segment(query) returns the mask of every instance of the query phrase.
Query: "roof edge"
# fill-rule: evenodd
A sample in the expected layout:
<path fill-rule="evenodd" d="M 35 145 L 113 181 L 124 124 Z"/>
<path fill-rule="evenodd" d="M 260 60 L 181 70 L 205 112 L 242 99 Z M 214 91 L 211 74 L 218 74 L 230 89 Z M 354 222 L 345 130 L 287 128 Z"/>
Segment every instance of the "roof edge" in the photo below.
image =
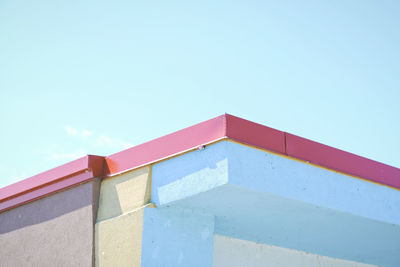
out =
<path fill-rule="evenodd" d="M 224 139 L 230 139 L 248 145 L 311 163 L 318 166 L 380 184 L 400 189 L 400 169 L 310 140 L 237 117 L 229 114 L 222 115 L 128 149 L 118 152 L 107 157 L 89 155 L 44 172 L 0 189 L 0 211 L 23 204 L 87 181 L 96 177 L 112 176 L 188 152 L 199 147 L 217 142 Z"/>
<path fill-rule="evenodd" d="M 104 161 L 104 157 L 92 155 L 88 155 L 28 178 L 0 189 L 0 211 L 14 207 L 40 198 L 52 193 L 57 192 L 97 177 L 103 177 Z"/>
<path fill-rule="evenodd" d="M 400 169 L 395 167 L 348 152 L 326 145 L 301 137 L 289 133 L 285 133 L 286 152 L 287 156 L 295 158 L 336 171 L 377 183 L 400 189 Z"/>
<path fill-rule="evenodd" d="M 191 150 L 195 148 L 218 140 L 226 136 L 225 121 L 227 115 L 225 114 L 194 125 L 153 140 L 116 153 L 106 157 L 106 175 L 108 176 L 113 175 L 133 169 L 154 162 Z"/>

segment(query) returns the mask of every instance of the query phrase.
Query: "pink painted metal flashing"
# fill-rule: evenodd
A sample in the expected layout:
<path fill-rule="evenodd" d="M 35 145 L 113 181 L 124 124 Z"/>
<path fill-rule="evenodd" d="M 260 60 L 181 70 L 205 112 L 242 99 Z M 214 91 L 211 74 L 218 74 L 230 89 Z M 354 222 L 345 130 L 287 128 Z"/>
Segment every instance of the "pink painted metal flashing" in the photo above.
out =
<path fill-rule="evenodd" d="M 214 142 L 223 139 L 231 139 L 249 145 L 272 151 L 281 154 L 305 161 L 327 168 L 361 178 L 400 189 L 400 169 L 362 157 L 297 136 L 270 128 L 266 126 L 227 114 L 220 116 L 154 140 L 132 148 L 114 154 L 106 158 L 107 166 L 107 175 L 111 175 L 129 170 L 179 154 L 196 148 L 199 146 Z"/>
<path fill-rule="evenodd" d="M 247 144 L 270 150 L 278 153 L 285 154 L 285 150 L 284 133 L 280 131 L 255 123 L 227 114 L 220 116 L 195 125 L 162 137 L 111 155 L 106 157 L 107 175 L 112 175 L 152 163 L 176 155 L 198 148 L 200 146 L 209 144 L 224 139 L 230 139 Z"/>
<path fill-rule="evenodd" d="M 114 154 L 105 158 L 97 156 L 88 156 L 69 163 L 11 185 L 0 189 L 0 211 L 11 208 L 89 180 L 95 177 L 101 177 L 110 176 L 130 170 L 181 154 L 211 143 L 224 139 L 228 139 L 312 163 L 327 168 L 395 188 L 400 189 L 400 169 L 371 160 L 294 135 L 277 130 L 227 114 L 220 116 L 145 143 Z"/>
<path fill-rule="evenodd" d="M 96 177 L 103 177 L 104 157 L 89 155 L 60 166 L 10 185 L 0 189 L 0 211 L 6 210 L 35 200 L 57 192 L 88 181 Z"/>

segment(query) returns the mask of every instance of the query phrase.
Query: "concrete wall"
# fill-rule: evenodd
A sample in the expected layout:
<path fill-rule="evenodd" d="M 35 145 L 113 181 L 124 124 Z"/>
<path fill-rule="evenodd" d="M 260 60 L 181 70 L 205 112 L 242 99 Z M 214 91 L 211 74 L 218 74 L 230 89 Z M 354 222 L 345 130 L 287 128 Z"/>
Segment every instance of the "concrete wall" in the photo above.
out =
<path fill-rule="evenodd" d="M 170 266 L 211 267 L 213 260 L 213 248 L 214 216 L 198 210 L 167 208 L 146 208 L 144 211 L 143 238 L 141 264 L 142 267 L 165 267 Z"/>
<path fill-rule="evenodd" d="M 197 150 L 154 164 L 152 179 L 152 200 L 159 207 L 189 209 L 207 212 L 215 216 L 215 234 L 307 252 L 320 255 L 386 267 L 400 267 L 400 201 L 400 195 L 398 190 L 341 174 L 268 152 L 228 141 L 222 141 Z"/>
<path fill-rule="evenodd" d="M 377 266 L 339 259 L 332 258 L 290 249 L 283 248 L 265 244 L 242 240 L 224 236 L 216 235 L 214 237 L 214 267 L 240 267 L 245 266 L 258 267 L 262 267 L 266 266 L 271 267 L 353 267 L 377 267 Z"/>
<path fill-rule="evenodd" d="M 94 238 L 93 233 L 94 223 L 94 219 L 96 215 L 99 182 L 96 178 L 95 180 L 18 207 L 0 214 L 0 267 L 29 266 L 92 266 L 94 261 Z"/>
<path fill-rule="evenodd" d="M 0 214 L 0 267 L 17 266 L 102 266 L 145 267 L 166 266 L 221 267 L 225 266 L 314 267 L 397 267 L 399 260 L 399 241 L 398 191 L 368 182 L 352 178 L 273 154 L 228 141 L 223 141 L 213 145 L 129 172 L 80 185 L 73 188 L 13 209 Z"/>
<path fill-rule="evenodd" d="M 98 216 L 97 220 L 95 233 L 96 237 L 96 266 L 122 266 L 126 267 L 131 266 L 139 267 L 141 263 L 142 237 L 143 221 L 143 207 L 150 202 L 151 182 L 151 167 L 143 167 L 143 168 L 110 178 L 104 179 L 101 184 Z"/>

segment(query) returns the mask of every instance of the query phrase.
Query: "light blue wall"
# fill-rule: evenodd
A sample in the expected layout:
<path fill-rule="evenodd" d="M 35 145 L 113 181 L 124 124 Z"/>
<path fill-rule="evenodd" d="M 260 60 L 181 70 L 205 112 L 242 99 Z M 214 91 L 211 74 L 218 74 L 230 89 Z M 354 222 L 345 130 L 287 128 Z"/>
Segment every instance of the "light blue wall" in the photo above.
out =
<path fill-rule="evenodd" d="M 253 148 L 228 141 L 223 141 L 207 147 L 203 150 L 189 153 L 153 165 L 153 178 L 152 191 L 153 201 L 160 207 L 177 207 L 215 214 L 215 233 L 238 238 L 306 251 L 323 255 L 391 267 L 400 266 L 400 196 L 399 191 L 383 186 L 330 171 Z"/>
<path fill-rule="evenodd" d="M 225 142 L 225 144 L 221 144 L 229 160 L 229 183 L 260 191 L 269 193 L 311 204 L 357 215 L 381 221 L 400 225 L 400 191 L 384 186 L 338 173 L 266 152 L 230 142 Z"/>
<path fill-rule="evenodd" d="M 153 166 L 152 199 L 157 205 L 165 205 L 228 183 L 259 191 L 265 192 L 304 202 L 386 222 L 400 225 L 400 195 L 398 190 L 390 188 L 330 171 L 263 151 L 228 141 L 223 141 L 209 146 L 204 149 L 185 154 L 181 156 L 164 161 Z"/>
<path fill-rule="evenodd" d="M 201 267 L 212 266 L 213 256 L 214 215 L 202 213 L 191 210 L 185 210 L 177 208 L 145 208 L 144 215 L 143 228 L 142 251 L 141 266 L 146 267 L 186 266 Z"/>
<path fill-rule="evenodd" d="M 176 200 L 180 200 L 189 196 L 212 189 L 228 182 L 228 161 L 224 142 L 209 146 L 203 150 L 199 150 L 174 158 L 153 165 L 152 174 L 152 202 L 158 205 L 164 205 L 172 202 Z"/>

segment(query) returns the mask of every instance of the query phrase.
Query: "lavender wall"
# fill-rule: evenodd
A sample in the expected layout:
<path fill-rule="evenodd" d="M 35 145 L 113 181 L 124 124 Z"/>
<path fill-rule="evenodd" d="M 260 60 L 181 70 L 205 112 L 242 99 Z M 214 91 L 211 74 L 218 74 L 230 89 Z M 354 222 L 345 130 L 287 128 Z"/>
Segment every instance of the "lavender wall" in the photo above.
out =
<path fill-rule="evenodd" d="M 94 238 L 94 223 L 97 211 L 99 188 L 99 182 L 97 178 L 95 180 L 18 207 L 11 210 L 0 213 L 0 267 L 17 266 L 94 266 L 93 242 Z"/>

